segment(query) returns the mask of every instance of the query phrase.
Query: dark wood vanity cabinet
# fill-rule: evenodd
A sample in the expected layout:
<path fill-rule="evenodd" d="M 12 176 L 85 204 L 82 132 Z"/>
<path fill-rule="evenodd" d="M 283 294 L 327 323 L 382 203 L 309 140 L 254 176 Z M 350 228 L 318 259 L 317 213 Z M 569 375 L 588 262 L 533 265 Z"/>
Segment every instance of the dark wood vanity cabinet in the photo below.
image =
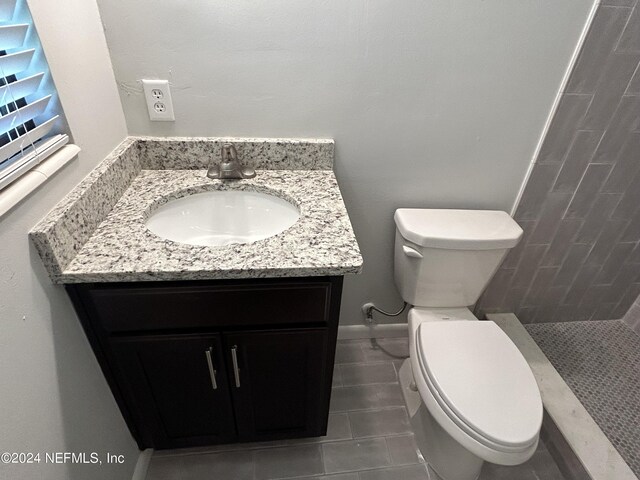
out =
<path fill-rule="evenodd" d="M 231 393 L 235 409 L 238 434 L 243 440 L 260 441 L 274 438 L 318 436 L 324 433 L 327 412 L 324 403 L 327 388 L 325 370 L 332 370 L 332 366 L 325 365 L 325 353 L 328 348 L 328 333 L 326 329 L 302 329 L 279 332 L 264 331 L 260 332 L 232 333 L 224 336 L 227 350 L 233 354 L 237 350 L 239 376 L 236 383 L 236 369 L 232 359 L 227 364 L 228 376 L 232 385 Z"/>
<path fill-rule="evenodd" d="M 138 428 L 147 431 L 155 448 L 177 447 L 197 444 L 216 443 L 235 440 L 236 435 L 233 409 L 226 375 L 220 370 L 216 376 L 216 389 L 211 384 L 206 354 L 211 355 L 214 368 L 220 368 L 224 361 L 220 335 L 174 336 L 159 336 L 127 337 L 114 339 L 111 343 L 113 358 L 117 372 L 116 376 L 138 418 Z"/>
<path fill-rule="evenodd" d="M 265 279 L 259 280 L 75 284 L 66 286 L 96 355 L 127 423 L 141 448 L 172 448 L 241 441 L 257 441 L 326 435 L 342 282 L 342 277 L 312 277 L 295 279 Z"/>

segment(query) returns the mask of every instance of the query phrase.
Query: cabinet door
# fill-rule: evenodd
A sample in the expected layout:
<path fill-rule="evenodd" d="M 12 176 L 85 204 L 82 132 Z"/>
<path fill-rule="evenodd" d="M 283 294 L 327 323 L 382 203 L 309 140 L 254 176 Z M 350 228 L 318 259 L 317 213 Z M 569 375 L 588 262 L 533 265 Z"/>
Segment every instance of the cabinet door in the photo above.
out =
<path fill-rule="evenodd" d="M 229 389 L 223 359 L 220 335 L 192 336 L 187 335 L 173 336 L 163 336 L 112 339 L 112 343 L 120 375 L 140 420 L 138 428 L 146 431 L 153 440 L 155 449 L 223 442 L 235 439 L 236 433 Z"/>
<path fill-rule="evenodd" d="M 326 434 L 330 389 L 331 371 L 327 370 L 326 359 L 328 329 L 306 329 L 300 330 L 233 333 L 225 335 L 228 374 L 234 403 L 238 433 L 242 439 L 255 441 L 285 438 L 318 436 Z"/>

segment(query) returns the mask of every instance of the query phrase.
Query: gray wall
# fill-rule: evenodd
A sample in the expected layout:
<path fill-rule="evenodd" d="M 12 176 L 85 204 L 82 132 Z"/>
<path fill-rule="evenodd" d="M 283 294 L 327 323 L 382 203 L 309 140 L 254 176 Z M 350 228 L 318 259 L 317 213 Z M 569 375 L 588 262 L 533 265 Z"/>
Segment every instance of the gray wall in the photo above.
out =
<path fill-rule="evenodd" d="M 477 306 L 477 313 L 504 311 L 515 312 L 523 322 L 540 322 L 622 318 L 640 293 L 640 60 L 640 8 L 635 0 L 607 0 L 599 7 L 542 146 L 515 216 L 525 231 L 524 241 L 510 253 Z"/>
<path fill-rule="evenodd" d="M 13 210 L 0 218 L 0 368 L 0 452 L 38 452 L 43 456 L 40 464 L 0 464 L 0 478 L 15 480 L 43 478 L 50 480 L 105 480 L 130 479 L 138 457 L 138 450 L 124 422 L 63 287 L 52 285 L 37 253 L 28 241 L 27 232 L 39 220 L 126 136 L 126 127 L 95 2 L 83 0 L 29 0 L 29 4 L 74 140 L 82 149 L 80 155 Z M 45 452 L 98 452 L 102 459 L 107 452 L 125 455 L 125 464 L 86 465 L 66 463 L 53 465 L 44 461 Z M 61 29 L 61 24 L 74 26 Z"/>
<path fill-rule="evenodd" d="M 401 302 L 393 283 L 393 210 L 400 207 L 512 208 L 552 105 L 594 0 L 545 0 L 522 2 L 450 0 L 408 0 L 400 3 L 383 0 L 273 0 L 258 2 L 247 0 L 198 0 L 178 2 L 98 0 L 130 134 L 286 137 L 330 137 L 336 140 L 336 172 L 365 260 L 364 274 L 346 278 L 341 323 L 361 323 L 360 305 L 371 300 L 390 310 Z M 138 80 L 149 77 L 171 79 L 176 119 L 174 123 L 150 123 Z"/>

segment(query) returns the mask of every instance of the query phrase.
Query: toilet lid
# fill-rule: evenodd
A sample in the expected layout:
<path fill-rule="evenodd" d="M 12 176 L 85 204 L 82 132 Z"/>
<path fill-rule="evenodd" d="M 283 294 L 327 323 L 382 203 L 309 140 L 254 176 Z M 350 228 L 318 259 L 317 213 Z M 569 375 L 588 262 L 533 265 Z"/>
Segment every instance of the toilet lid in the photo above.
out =
<path fill-rule="evenodd" d="M 493 321 L 461 321 L 426 322 L 419 326 L 417 338 L 418 359 L 424 374 L 428 376 L 429 387 L 445 412 L 465 431 L 480 440 L 487 439 L 492 443 L 510 448 L 527 447 L 536 441 L 542 421 L 542 404 L 537 384 L 527 363 L 517 348 L 503 331 Z"/>

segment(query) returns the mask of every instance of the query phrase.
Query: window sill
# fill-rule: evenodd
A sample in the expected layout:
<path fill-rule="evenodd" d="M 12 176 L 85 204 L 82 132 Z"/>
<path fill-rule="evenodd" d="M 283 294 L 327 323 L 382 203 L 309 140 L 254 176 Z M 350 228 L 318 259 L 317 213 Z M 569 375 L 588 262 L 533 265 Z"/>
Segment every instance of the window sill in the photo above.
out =
<path fill-rule="evenodd" d="M 0 218 L 4 215 L 41 185 L 50 179 L 53 175 L 70 161 L 77 156 L 81 149 L 77 145 L 67 144 L 48 158 L 39 164 L 10 185 L 0 191 Z"/>

